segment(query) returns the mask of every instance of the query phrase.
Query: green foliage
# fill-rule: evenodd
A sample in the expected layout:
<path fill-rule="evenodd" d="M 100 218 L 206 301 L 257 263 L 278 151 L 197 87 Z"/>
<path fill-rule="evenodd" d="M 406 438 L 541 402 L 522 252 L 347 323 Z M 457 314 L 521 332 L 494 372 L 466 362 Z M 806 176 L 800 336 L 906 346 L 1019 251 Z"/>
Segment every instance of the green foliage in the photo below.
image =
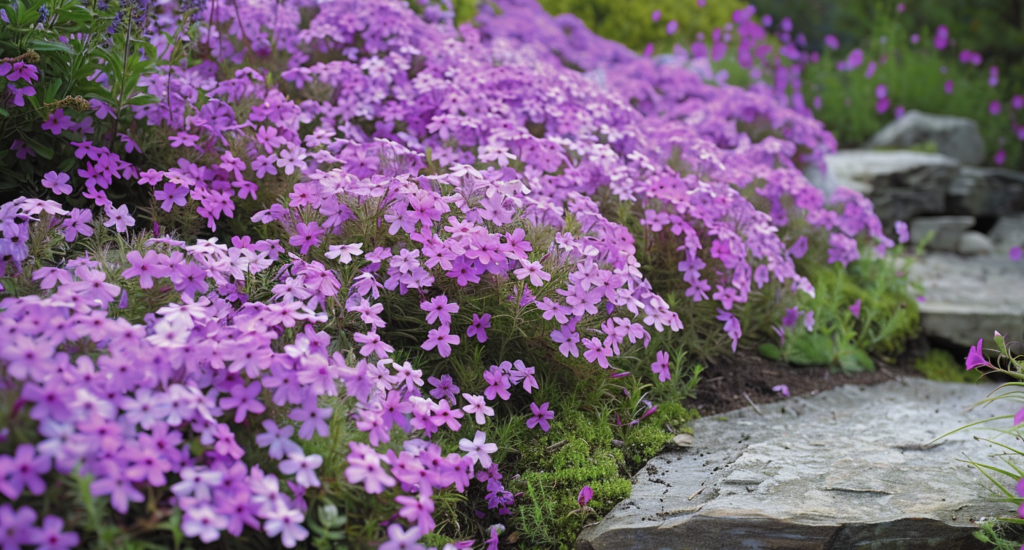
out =
<path fill-rule="evenodd" d="M 651 43 L 655 44 L 657 52 L 670 51 L 673 44 L 680 41 L 687 45 L 701 32 L 709 36 L 714 29 L 721 27 L 731 20 L 733 12 L 744 7 L 745 3 L 740 0 L 714 0 L 701 9 L 694 0 L 539 0 L 544 8 L 552 14 L 572 13 L 579 17 L 588 27 L 602 36 L 622 43 L 635 50 L 641 50 Z M 680 28 L 673 37 L 666 34 L 665 25 L 671 20 L 676 20 Z M 652 14 L 656 9 L 663 13 L 659 22 L 652 22 Z"/>
<path fill-rule="evenodd" d="M 980 529 L 974 532 L 974 536 L 980 541 L 992 545 L 993 550 L 1018 550 L 1021 546 L 1020 540 L 1022 537 L 1021 529 L 1013 524 L 996 520 L 984 521 L 978 525 Z"/>
<path fill-rule="evenodd" d="M 157 55 L 154 45 L 144 38 L 137 20 L 137 3 L 113 0 L 102 10 L 93 2 L 85 3 L 67 0 L 20 0 L 3 4 L 11 23 L 0 25 L 0 61 L 22 61 L 37 67 L 39 80 L 33 83 L 36 95 L 26 97 L 24 108 L 12 104 L 0 112 L 0 203 L 20 195 L 55 197 L 38 184 L 47 171 L 72 172 L 79 164 L 69 143 L 89 139 L 122 155 L 126 148 L 116 135 L 135 136 L 133 117 L 126 112 L 132 105 L 144 105 L 155 100 L 137 85 L 143 76 L 153 72 Z M 76 123 L 94 112 L 99 101 L 111 112 L 93 118 L 92 137 L 76 127 L 56 135 L 40 126 L 59 109 Z M 123 191 L 115 190 L 108 193 L 117 202 L 123 202 Z M 19 155 L 11 146 L 20 142 L 29 150 Z M 119 25 L 115 21 L 115 14 L 123 8 L 125 14 Z M 8 88 L 8 81 L 0 76 L 0 88 Z M 16 85 L 22 89 L 28 84 L 23 80 Z M 101 144 L 99 136 L 108 136 Z M 71 38 L 61 42 L 62 35 Z"/>
<path fill-rule="evenodd" d="M 951 382 L 977 382 L 981 377 L 982 373 L 972 370 L 966 370 L 962 361 L 958 361 L 949 351 L 938 349 L 932 349 L 923 357 L 918 358 L 914 364 L 915 369 L 925 375 L 928 379 L 933 380 Z"/>
<path fill-rule="evenodd" d="M 626 432 L 623 439 L 618 439 L 609 418 L 572 411 L 564 413 L 553 422 L 549 432 L 531 439 L 513 465 L 520 475 L 510 490 L 525 493 L 516 511 L 513 534 L 523 548 L 573 548 L 576 537 L 584 525 L 602 517 L 619 501 L 629 496 L 631 488 L 630 476 L 657 454 L 674 435 L 668 428 L 694 418 L 695 413 L 676 403 L 660 404 L 658 412 L 645 419 L 639 426 Z M 583 486 L 591 486 L 595 497 L 582 508 L 576 499 Z"/>
<path fill-rule="evenodd" d="M 902 245 L 891 251 L 882 259 L 862 259 L 852 262 L 845 269 L 839 264 L 828 264 L 817 256 L 824 248 L 821 242 L 797 266 L 814 284 L 816 296 L 800 295 L 799 306 L 802 311 L 814 311 L 815 323 L 813 333 L 798 325 L 787 330 L 781 346 L 773 344 L 760 344 L 758 352 L 766 358 L 786 361 L 800 366 L 829 365 L 847 373 L 875 370 L 872 354 L 889 363 L 904 350 L 907 342 L 916 336 L 919 330 L 919 317 L 916 300 L 910 295 L 906 273 L 908 260 L 902 259 Z M 858 300 L 862 301 L 858 318 L 849 308 Z"/>

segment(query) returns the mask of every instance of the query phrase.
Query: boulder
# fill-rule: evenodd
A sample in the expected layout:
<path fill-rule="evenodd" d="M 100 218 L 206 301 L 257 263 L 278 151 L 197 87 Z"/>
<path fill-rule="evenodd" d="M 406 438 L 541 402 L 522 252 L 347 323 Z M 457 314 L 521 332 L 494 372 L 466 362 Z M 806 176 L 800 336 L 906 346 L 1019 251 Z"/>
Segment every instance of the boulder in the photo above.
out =
<path fill-rule="evenodd" d="M 818 178 L 822 185 L 851 188 L 871 198 L 877 215 L 889 227 L 895 220 L 909 220 L 920 215 L 943 214 L 947 211 L 946 197 L 949 189 L 960 170 L 960 163 L 955 159 L 941 154 L 907 151 L 844 150 L 826 156 L 827 173 L 824 178 Z"/>
<path fill-rule="evenodd" d="M 957 253 L 965 256 L 988 255 L 993 254 L 994 250 L 993 243 L 987 235 L 979 231 L 967 230 L 960 237 L 956 249 Z"/>
<path fill-rule="evenodd" d="M 992 218 L 1009 215 L 1024 211 L 1024 173 L 1002 168 L 988 167 L 987 168 L 964 166 L 953 180 L 947 192 L 947 213 L 952 214 L 972 215 L 981 218 Z"/>
<path fill-rule="evenodd" d="M 927 245 L 928 249 L 953 252 L 957 250 L 962 234 L 976 224 L 976 219 L 971 216 L 930 216 L 911 219 L 910 225 L 910 235 L 911 243 L 916 245 L 926 238 L 929 234 L 934 233 L 934 235 Z"/>
<path fill-rule="evenodd" d="M 1007 336 L 1007 341 L 1020 341 L 1024 335 L 1024 262 L 1014 263 L 1006 255 L 963 257 L 949 253 L 928 253 L 910 265 L 909 278 L 923 288 L 923 301 L 919 305 L 922 332 L 927 336 L 965 347 L 973 345 L 984 336 L 986 348 L 994 347 L 993 336 L 996 330 Z"/>
<path fill-rule="evenodd" d="M 965 164 L 972 165 L 982 164 L 986 159 L 985 143 L 976 121 L 966 117 L 930 114 L 912 110 L 888 124 L 872 137 L 866 145 L 867 148 L 898 148 L 903 149 L 934 142 L 939 153 L 955 158 Z"/>
<path fill-rule="evenodd" d="M 1024 214 L 1000 217 L 989 232 L 989 237 L 992 239 L 996 252 L 1002 255 L 1006 255 L 1012 247 L 1024 247 Z"/>
<path fill-rule="evenodd" d="M 710 550 L 752 548 L 763 549 L 844 550 L 863 549 L 910 550 L 933 548 L 968 550 L 988 548 L 972 536 L 978 518 L 1014 515 L 1015 505 L 994 500 L 987 481 L 977 469 L 960 461 L 966 456 L 984 463 L 999 463 L 990 446 L 973 438 L 976 433 L 966 429 L 934 443 L 935 438 L 977 419 L 1016 412 L 1013 403 L 1004 402 L 968 411 L 967 406 L 985 398 L 996 386 L 989 384 L 953 384 L 914 379 L 893 381 L 873 387 L 847 386 L 812 396 L 802 397 L 694 421 L 694 446 L 670 450 L 651 460 L 635 477 L 631 494 L 599 522 L 586 527 L 577 541 L 577 550 L 612 550 L 669 549 Z"/>

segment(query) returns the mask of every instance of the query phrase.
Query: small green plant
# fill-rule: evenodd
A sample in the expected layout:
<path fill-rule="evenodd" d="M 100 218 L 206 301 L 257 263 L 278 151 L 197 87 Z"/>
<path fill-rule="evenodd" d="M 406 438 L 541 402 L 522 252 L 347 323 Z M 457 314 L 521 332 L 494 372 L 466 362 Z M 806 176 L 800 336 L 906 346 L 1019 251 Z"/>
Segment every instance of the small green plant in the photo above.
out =
<path fill-rule="evenodd" d="M 802 296 L 800 302 L 783 320 L 783 327 L 776 331 L 782 335 L 779 344 L 763 343 L 757 347 L 761 355 L 774 360 L 784 360 L 800 366 L 828 365 L 848 373 L 875 370 L 874 356 L 886 362 L 893 362 L 919 330 L 919 317 L 916 300 L 911 296 L 906 271 L 910 260 L 903 257 L 903 248 L 901 244 L 880 259 L 864 258 L 852 262 L 845 268 L 839 264 L 827 265 L 812 259 L 799 264 L 816 288 L 815 297 Z M 813 322 L 797 323 L 797 311 L 813 312 Z"/>
<path fill-rule="evenodd" d="M 983 374 L 976 371 L 963 369 L 962 365 L 950 352 L 940 349 L 931 349 L 926 355 L 917 359 L 914 364 L 915 369 L 931 380 L 951 382 L 977 382 Z"/>

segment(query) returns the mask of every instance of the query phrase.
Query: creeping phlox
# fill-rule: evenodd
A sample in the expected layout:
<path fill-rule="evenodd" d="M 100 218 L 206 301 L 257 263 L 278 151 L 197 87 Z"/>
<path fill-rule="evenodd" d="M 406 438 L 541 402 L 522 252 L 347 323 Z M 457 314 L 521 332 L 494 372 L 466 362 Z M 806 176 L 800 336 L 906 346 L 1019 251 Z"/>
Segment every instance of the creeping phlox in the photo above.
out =
<path fill-rule="evenodd" d="M 0 457 L 0 494 L 13 501 L 45 491 L 40 476 L 73 474 L 89 479 L 89 491 L 123 515 L 153 491 L 174 497 L 184 535 L 209 542 L 255 528 L 291 548 L 311 535 L 303 523 L 326 458 L 303 446 L 350 422 L 365 438 L 348 444 L 344 477 L 372 495 L 391 490 L 400 509 L 381 548 L 422 548 L 416 541 L 434 528 L 434 494 L 481 484 L 496 515 L 508 515 L 516 499 L 503 485 L 487 424 L 509 402 L 526 403 L 544 382 L 544 368 L 511 356 L 477 368 L 483 395 L 463 393 L 450 375 L 425 377 L 420 365 L 441 364 L 457 350 L 493 339 L 498 316 L 458 297 L 498 288 L 516 311 L 548 323 L 543 337 L 558 354 L 622 377 L 617 361 L 633 346 L 648 346 L 654 332 L 683 330 L 679 317 L 643 276 L 632 232 L 609 213 L 617 203 L 633 210 L 644 233 L 671 243 L 691 301 L 712 300 L 734 350 L 743 332 L 735 308 L 773 278 L 795 291 L 814 292 L 792 263 L 808 249 L 805 236 L 785 242 L 779 232 L 796 215 L 829 236 L 829 261 L 846 263 L 859 257 L 858 238 L 889 246 L 868 200 L 840 191 L 829 204 L 799 171 L 836 145 L 819 123 L 776 102 L 769 94 L 709 84 L 682 67 L 657 63 L 595 37 L 571 18 L 546 16 L 532 0 L 500 0 L 501 15 L 482 13 L 479 28 L 451 26 L 450 17 L 420 16 L 399 0 L 346 0 L 274 3 L 240 0 L 229 5 L 192 3 L 207 56 L 191 65 L 170 64 L 173 40 L 158 16 L 151 39 L 165 63 L 139 82 L 159 101 L 133 107 L 140 129 L 177 157 L 172 166 L 138 167 L 127 161 L 139 136 L 72 142 L 82 166 L 71 174 L 49 173 L 41 184 L 59 197 L 74 193 L 97 207 L 65 209 L 57 202 L 25 198 L 0 206 L 0 274 L 29 270 L 39 293 L 0 301 L 0 366 L 20 405 L 37 424 L 38 439 Z M 252 219 L 274 238 L 184 241 L 155 237 L 117 258 L 82 255 L 44 266 L 29 254 L 32 231 L 50 232 L 73 247 L 103 231 L 125 233 L 139 229 L 127 205 L 114 205 L 106 191 L 121 181 L 152 187 L 158 211 L 195 211 L 213 231 L 259 193 L 271 195 Z M 26 544 L 48 537 L 68 547 L 79 542 L 54 516 L 38 519 L 32 508 L 1 506 L 0 521 Z M 127 288 L 172 296 L 135 324 L 117 315 L 130 307 Z M 529 429 L 548 430 L 559 405 L 532 403 L 520 411 Z M 447 454 L 433 438 L 471 422 L 480 429 Z M 43 128 L 56 134 L 86 124 L 92 114 L 54 114 Z M 401 297 L 415 297 L 417 325 L 411 326 L 388 306 Z M 669 356 L 662 351 L 650 368 L 660 381 L 670 380 Z M 768 136 L 755 143 L 742 127 L 761 127 Z M 237 436 L 258 424 L 252 446 Z M 256 68 L 282 60 L 278 75 Z M 501 529 L 493 528 L 488 545 L 496 546 Z M 563 59 L 585 70 L 585 75 L 562 66 Z M 754 207 L 748 187 L 768 212 Z M 259 464 L 253 446 L 271 459 Z"/>

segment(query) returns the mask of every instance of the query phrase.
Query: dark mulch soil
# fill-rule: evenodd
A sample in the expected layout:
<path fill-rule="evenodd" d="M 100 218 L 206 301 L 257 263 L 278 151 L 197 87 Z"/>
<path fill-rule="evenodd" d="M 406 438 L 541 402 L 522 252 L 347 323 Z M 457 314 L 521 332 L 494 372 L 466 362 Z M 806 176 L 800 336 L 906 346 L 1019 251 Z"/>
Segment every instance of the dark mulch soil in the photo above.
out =
<path fill-rule="evenodd" d="M 915 342 L 892 366 L 876 362 L 876 371 L 846 375 L 840 372 L 833 372 L 827 367 L 800 367 L 763 358 L 754 351 L 739 350 L 736 354 L 722 357 L 713 363 L 702 373 L 697 388 L 697 397 L 684 403 L 690 407 L 695 407 L 702 416 L 710 416 L 749 406 L 751 401 L 756 404 L 764 404 L 787 399 L 781 393 L 772 391 L 773 387 L 782 384 L 788 386 L 791 396 L 813 394 L 847 384 L 874 385 L 899 377 L 919 377 L 923 375 L 913 368 L 914 360 L 928 351 L 927 343 L 922 340 Z"/>

